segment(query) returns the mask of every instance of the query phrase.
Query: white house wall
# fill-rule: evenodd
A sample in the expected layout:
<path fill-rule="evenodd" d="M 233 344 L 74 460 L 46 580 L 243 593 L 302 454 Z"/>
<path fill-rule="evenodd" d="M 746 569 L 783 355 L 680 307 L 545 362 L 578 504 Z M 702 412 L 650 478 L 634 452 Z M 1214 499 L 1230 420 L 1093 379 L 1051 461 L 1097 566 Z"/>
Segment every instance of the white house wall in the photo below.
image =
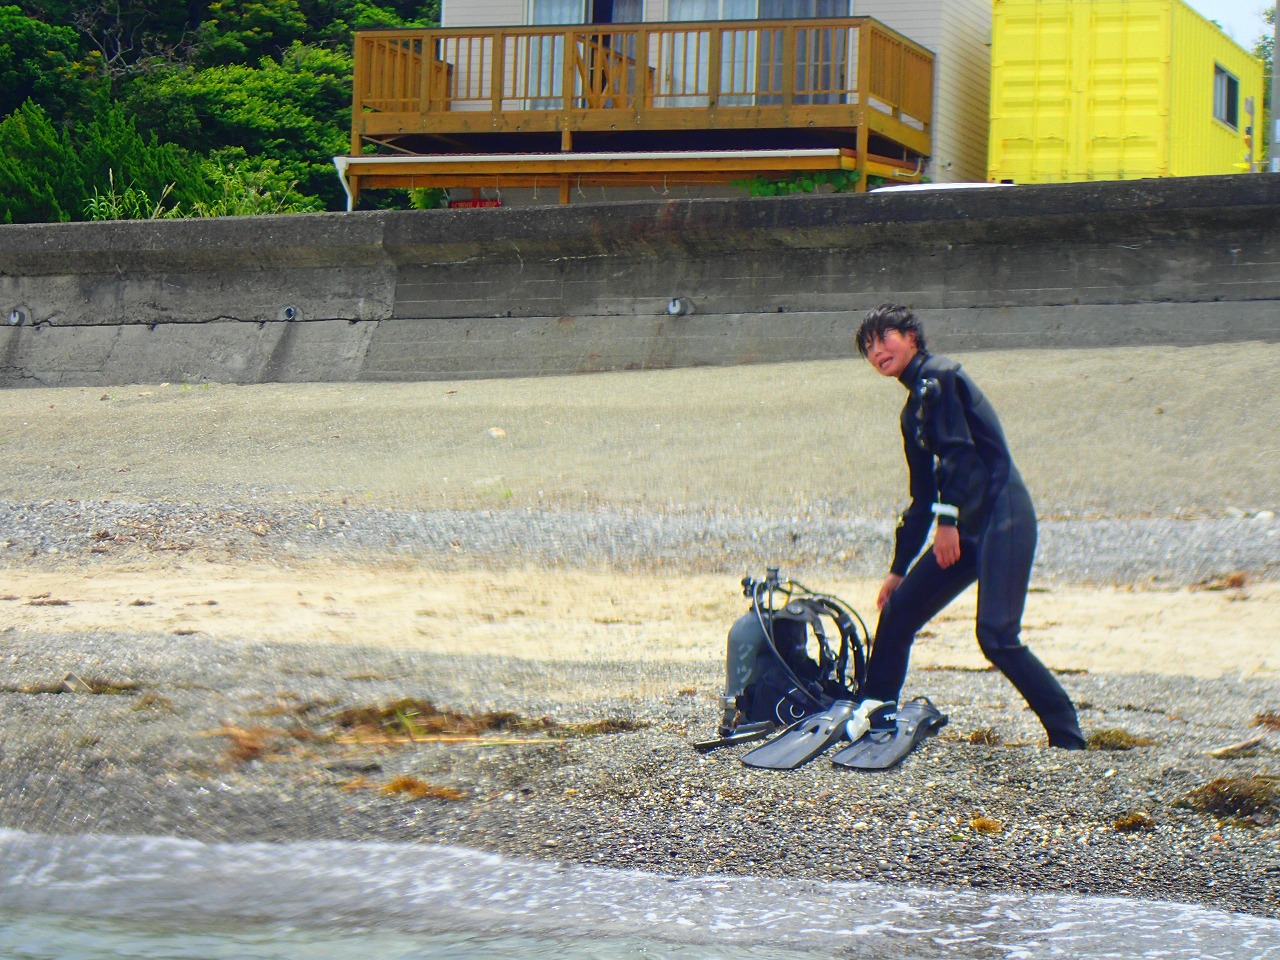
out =
<path fill-rule="evenodd" d="M 870 16 L 935 53 L 934 94 L 933 154 L 925 173 L 934 182 L 982 181 L 986 179 L 990 76 L 991 9 L 989 0 L 854 0 L 853 16 Z"/>
<path fill-rule="evenodd" d="M 987 140 L 989 123 L 991 0 L 852 0 L 851 16 L 871 16 L 897 32 L 930 49 L 935 55 L 934 92 L 933 154 L 925 173 L 934 182 L 983 181 L 987 175 Z M 455 27 L 519 25 L 525 21 L 525 0 L 444 0 L 441 26 Z M 666 16 L 665 0 L 645 0 L 646 22 L 661 22 Z"/>
<path fill-rule="evenodd" d="M 447 28 L 480 26 L 489 27 L 517 25 L 523 22 L 523 0 L 464 0 L 464 2 L 442 3 L 441 26 Z"/>
<path fill-rule="evenodd" d="M 987 180 L 987 138 L 991 124 L 991 7 L 987 0 L 975 4 L 973 0 L 952 0 L 943 9 L 945 16 L 942 29 L 943 67 L 936 77 L 938 115 L 945 120 L 947 153 L 942 159 L 952 164 L 946 180 Z"/>

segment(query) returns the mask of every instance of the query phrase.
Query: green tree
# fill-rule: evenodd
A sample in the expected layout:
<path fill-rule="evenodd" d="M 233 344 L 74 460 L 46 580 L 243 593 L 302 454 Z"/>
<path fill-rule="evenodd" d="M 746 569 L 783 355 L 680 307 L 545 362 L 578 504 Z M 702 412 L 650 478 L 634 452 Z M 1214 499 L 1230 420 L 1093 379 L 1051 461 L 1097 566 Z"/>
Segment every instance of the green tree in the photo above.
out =
<path fill-rule="evenodd" d="M 126 102 L 144 128 L 155 131 L 162 141 L 171 142 L 195 153 L 216 157 L 223 150 L 238 148 L 249 158 L 275 158 L 284 174 L 298 182 L 302 193 L 323 198 L 327 206 L 336 207 L 343 195 L 330 158 L 349 149 L 350 102 L 352 75 L 352 58 L 340 52 L 294 43 L 279 61 L 264 57 L 256 68 L 234 63 L 195 71 L 175 70 L 144 78 L 132 86 Z"/>
<path fill-rule="evenodd" d="M 0 122 L 0 223 L 60 222 L 78 218 L 85 195 L 85 190 L 78 155 L 67 131 L 56 128 L 43 108 L 29 100 Z"/>
<path fill-rule="evenodd" d="M 203 161 L 172 143 L 161 142 L 154 133 L 144 134 L 137 129 L 136 118 L 130 115 L 122 104 L 112 103 L 100 110 L 91 120 L 76 127 L 72 136 L 77 145 L 82 180 L 88 193 L 107 193 L 117 182 L 124 189 L 134 189 L 150 197 L 159 197 L 172 191 L 174 201 L 192 203 L 204 200 L 209 196 L 209 185 L 201 165 Z"/>
<path fill-rule="evenodd" d="M 0 218 L 15 222 L 76 219 L 86 216 L 140 215 L 139 211 L 197 213 L 310 210 L 322 204 L 339 210 L 345 201 L 330 158 L 349 149 L 352 32 L 362 28 L 431 26 L 439 22 L 439 0 L 75 0 L 0 0 Z"/>
<path fill-rule="evenodd" d="M 34 0 L 17 0 L 16 4 L 24 14 L 48 23 L 70 23 L 75 10 L 82 5 L 78 0 Z"/>
<path fill-rule="evenodd" d="M 71 26 L 53 26 L 25 15 L 17 6 L 0 6 L 0 116 L 7 116 L 29 99 L 43 106 L 55 115 L 64 115 L 76 109 L 86 96 L 85 76 L 77 65 L 78 35 Z"/>
<path fill-rule="evenodd" d="M 344 50 L 350 50 L 354 31 L 361 29 L 424 28 L 440 24 L 440 0 L 423 3 L 418 0 L 395 0 L 373 3 L 362 0 L 299 0 L 300 6 L 306 17 L 311 33 L 312 42 L 322 42 Z"/>
<path fill-rule="evenodd" d="M 139 131 L 121 104 L 106 104 L 90 121 L 55 125 L 43 107 L 29 101 L 0 123 L 0 218 L 5 222 L 44 222 L 73 220 L 96 215 L 86 202 L 118 206 L 157 198 L 194 205 L 213 197 L 213 185 L 203 168 L 203 161 Z"/>
<path fill-rule="evenodd" d="M 197 61 L 205 66 L 254 63 L 265 57 L 276 57 L 307 33 L 308 24 L 296 0 L 214 0 L 199 30 Z"/>

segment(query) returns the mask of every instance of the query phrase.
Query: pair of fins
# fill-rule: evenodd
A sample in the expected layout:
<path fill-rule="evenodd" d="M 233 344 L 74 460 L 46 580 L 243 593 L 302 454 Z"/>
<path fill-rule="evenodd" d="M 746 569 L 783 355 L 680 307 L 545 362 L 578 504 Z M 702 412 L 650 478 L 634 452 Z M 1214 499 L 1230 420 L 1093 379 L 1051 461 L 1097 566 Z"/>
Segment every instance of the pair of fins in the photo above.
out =
<path fill-rule="evenodd" d="M 836 702 L 826 711 L 799 721 L 765 744 L 748 752 L 740 758 L 743 764 L 754 768 L 783 770 L 796 769 L 819 755 L 835 743 L 846 738 L 851 742 L 832 757 L 833 765 L 854 769 L 871 770 L 888 769 L 902 760 L 925 738 L 937 732 L 949 720 L 925 697 L 919 697 L 899 707 L 895 703 L 873 700 Z"/>

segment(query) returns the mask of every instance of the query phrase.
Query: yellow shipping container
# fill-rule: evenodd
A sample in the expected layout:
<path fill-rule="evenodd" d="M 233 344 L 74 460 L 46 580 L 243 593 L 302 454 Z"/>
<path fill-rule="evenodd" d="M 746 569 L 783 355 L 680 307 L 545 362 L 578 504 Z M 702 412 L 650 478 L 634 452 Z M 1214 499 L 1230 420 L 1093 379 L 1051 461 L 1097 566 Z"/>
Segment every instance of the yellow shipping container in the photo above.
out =
<path fill-rule="evenodd" d="M 1238 173 L 1252 169 L 1257 156 L 1253 133 L 1262 120 L 1263 64 L 1181 0 L 994 0 L 991 110 L 988 171 L 990 180 L 1036 183 Z"/>

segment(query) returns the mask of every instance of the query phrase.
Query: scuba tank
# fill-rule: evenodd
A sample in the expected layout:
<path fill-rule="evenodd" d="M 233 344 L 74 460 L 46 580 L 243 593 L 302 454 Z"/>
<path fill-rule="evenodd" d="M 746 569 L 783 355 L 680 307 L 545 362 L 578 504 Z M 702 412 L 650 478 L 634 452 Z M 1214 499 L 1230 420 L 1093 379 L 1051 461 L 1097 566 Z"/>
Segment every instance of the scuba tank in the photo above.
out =
<path fill-rule="evenodd" d="M 743 595 L 752 602 L 748 612 L 731 626 L 727 640 L 725 688 L 720 699 L 721 713 L 717 739 L 694 745 L 700 750 L 763 737 L 774 730 L 825 710 L 836 700 L 856 700 L 864 679 L 869 633 L 856 611 L 834 596 L 814 592 L 793 580 L 782 581 L 777 567 L 768 567 L 763 581 L 745 576 L 742 581 Z M 833 627 L 839 638 L 839 651 L 833 650 L 827 631 Z M 816 647 L 816 659 L 809 651 Z"/>

